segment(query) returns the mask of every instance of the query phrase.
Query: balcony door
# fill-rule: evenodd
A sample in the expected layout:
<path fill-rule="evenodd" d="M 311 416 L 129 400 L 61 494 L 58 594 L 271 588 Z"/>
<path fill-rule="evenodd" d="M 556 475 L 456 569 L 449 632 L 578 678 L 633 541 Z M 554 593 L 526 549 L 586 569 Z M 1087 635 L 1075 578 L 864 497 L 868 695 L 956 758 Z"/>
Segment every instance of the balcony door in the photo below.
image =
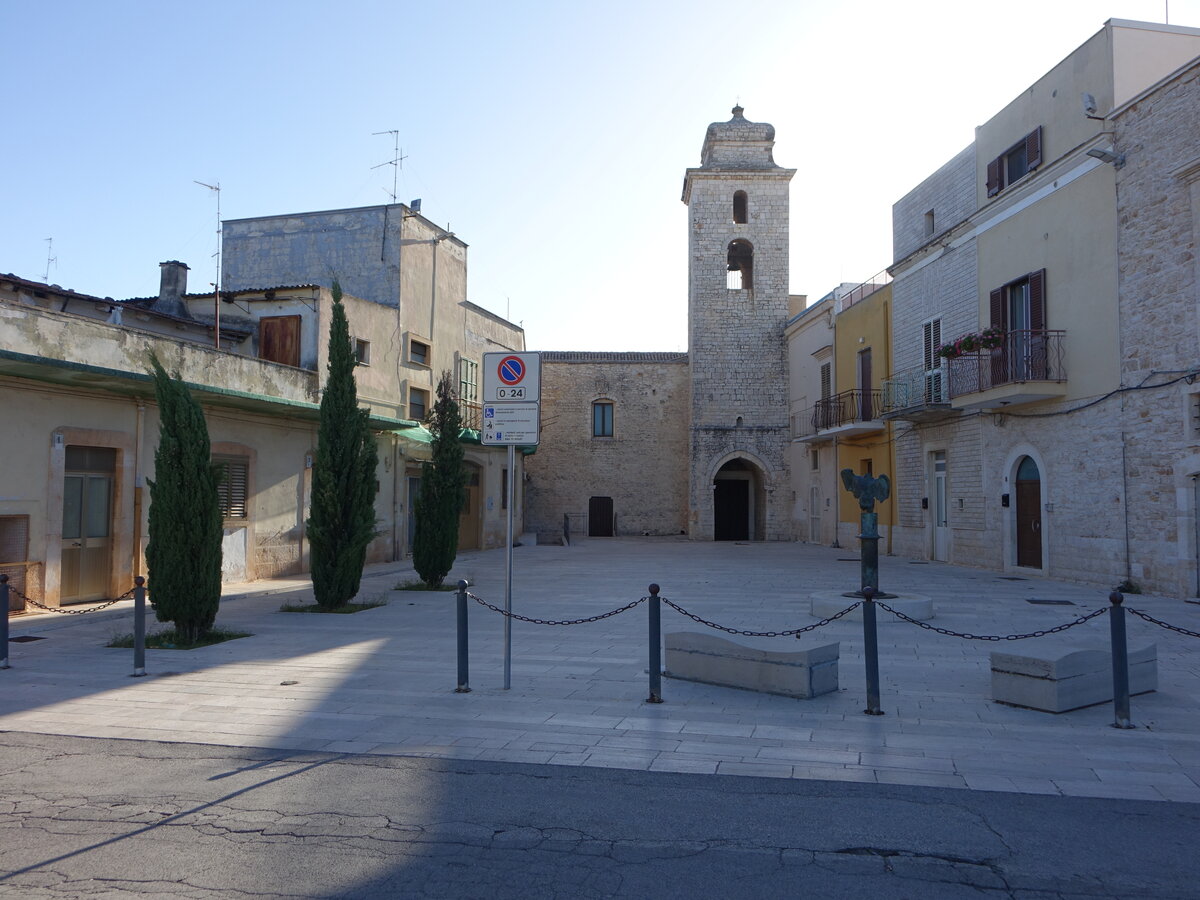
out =
<path fill-rule="evenodd" d="M 874 412 L 873 397 L 871 389 L 872 381 L 872 364 L 871 349 L 867 348 L 859 352 L 858 359 L 859 407 L 857 411 L 859 420 L 865 422 L 875 419 Z"/>

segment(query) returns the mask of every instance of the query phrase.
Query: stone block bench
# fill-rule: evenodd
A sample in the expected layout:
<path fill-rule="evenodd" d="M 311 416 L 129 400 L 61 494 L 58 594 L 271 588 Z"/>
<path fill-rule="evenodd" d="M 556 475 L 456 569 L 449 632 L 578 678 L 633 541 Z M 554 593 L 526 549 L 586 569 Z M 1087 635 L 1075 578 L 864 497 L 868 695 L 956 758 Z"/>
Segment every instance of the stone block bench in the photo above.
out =
<path fill-rule="evenodd" d="M 751 648 L 723 638 L 698 632 L 673 632 L 665 635 L 665 673 L 668 677 L 800 698 L 809 698 L 838 690 L 838 663 L 840 646 L 837 642 L 805 650 L 784 652 Z"/>
<path fill-rule="evenodd" d="M 1006 704 L 1059 713 L 1113 700 L 1112 662 L 1110 649 L 1034 639 L 1020 652 L 995 651 L 991 653 L 992 699 Z M 1157 689 L 1157 663 L 1156 644 L 1128 648 L 1130 695 L 1151 692 Z"/>

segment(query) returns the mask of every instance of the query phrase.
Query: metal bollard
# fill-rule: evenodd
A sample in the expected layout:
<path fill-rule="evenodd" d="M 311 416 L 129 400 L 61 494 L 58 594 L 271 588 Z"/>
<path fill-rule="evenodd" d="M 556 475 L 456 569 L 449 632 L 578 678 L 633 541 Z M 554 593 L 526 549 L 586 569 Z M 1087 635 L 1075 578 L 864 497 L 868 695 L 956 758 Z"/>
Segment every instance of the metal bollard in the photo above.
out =
<path fill-rule="evenodd" d="M 1123 593 L 1114 590 L 1109 596 L 1111 607 L 1109 611 L 1113 675 L 1114 728 L 1131 729 L 1135 727 L 1130 720 L 1130 703 L 1128 662 Z"/>
<path fill-rule="evenodd" d="M 457 648 L 458 682 L 455 693 L 470 693 L 468 663 L 468 621 L 467 592 L 468 582 L 460 579 L 458 583 L 457 600 Z"/>
<path fill-rule="evenodd" d="M 132 677 L 146 676 L 145 660 L 145 579 L 142 575 L 134 578 L 135 584 L 134 592 L 135 606 L 134 639 L 134 671 Z"/>
<path fill-rule="evenodd" d="M 0 608 L 2 608 L 2 624 L 0 624 L 0 669 L 10 669 L 8 658 L 9 650 L 9 607 L 10 598 L 9 577 L 6 573 L 0 576 Z"/>
<path fill-rule="evenodd" d="M 866 669 L 867 691 L 867 707 L 863 712 L 868 715 L 883 715 L 884 713 L 880 708 L 880 692 L 876 624 L 876 610 L 874 599 L 877 592 L 874 587 L 868 585 L 862 589 L 863 601 L 864 650 Z"/>
<path fill-rule="evenodd" d="M 661 603 L 658 595 L 660 588 L 658 584 L 650 584 L 648 588 L 650 596 L 648 607 L 649 637 L 649 696 L 646 702 L 651 703 L 662 703 L 661 677 Z"/>

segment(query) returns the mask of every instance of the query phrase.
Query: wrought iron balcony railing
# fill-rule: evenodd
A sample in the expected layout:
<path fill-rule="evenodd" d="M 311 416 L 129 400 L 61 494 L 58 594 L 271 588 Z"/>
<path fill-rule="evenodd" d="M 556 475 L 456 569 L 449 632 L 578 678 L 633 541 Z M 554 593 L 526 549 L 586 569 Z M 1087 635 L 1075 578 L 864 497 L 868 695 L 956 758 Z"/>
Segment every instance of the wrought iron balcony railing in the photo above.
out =
<path fill-rule="evenodd" d="M 898 373 L 882 382 L 882 401 L 884 414 L 912 409 L 945 406 L 949 404 L 948 373 L 942 368 L 927 370 L 922 367 Z"/>
<path fill-rule="evenodd" d="M 1018 330 L 1008 332 L 1002 345 L 996 348 L 963 355 L 949 360 L 949 389 L 951 398 L 982 392 L 1002 385 L 1034 381 L 1061 382 L 1067 381 L 1064 360 L 1064 331 L 1036 330 Z"/>
<path fill-rule="evenodd" d="M 813 407 L 811 421 L 816 432 L 860 422 L 869 422 L 879 419 L 882 412 L 882 390 L 873 390 L 849 390 L 820 401 Z"/>

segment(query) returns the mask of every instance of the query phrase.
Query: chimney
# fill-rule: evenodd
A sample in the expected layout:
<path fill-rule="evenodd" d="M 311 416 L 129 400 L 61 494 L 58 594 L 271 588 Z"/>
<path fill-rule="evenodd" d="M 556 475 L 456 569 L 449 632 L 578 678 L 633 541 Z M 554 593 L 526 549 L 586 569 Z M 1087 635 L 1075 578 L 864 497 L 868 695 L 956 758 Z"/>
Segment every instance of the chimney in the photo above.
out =
<path fill-rule="evenodd" d="M 160 263 L 161 275 L 159 296 L 154 306 L 155 311 L 182 318 L 192 318 L 182 300 L 182 296 L 186 293 L 188 266 L 181 262 L 173 260 Z"/>

